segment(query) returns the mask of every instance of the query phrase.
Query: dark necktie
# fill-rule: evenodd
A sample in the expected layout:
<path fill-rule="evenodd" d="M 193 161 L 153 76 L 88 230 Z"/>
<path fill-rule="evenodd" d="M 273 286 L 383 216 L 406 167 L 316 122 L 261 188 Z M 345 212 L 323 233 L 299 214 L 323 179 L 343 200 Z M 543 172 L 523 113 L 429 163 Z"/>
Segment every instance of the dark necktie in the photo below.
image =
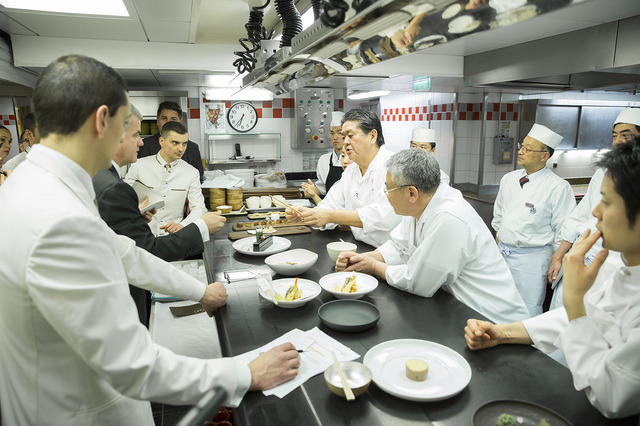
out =
<path fill-rule="evenodd" d="M 529 180 L 528 176 L 523 176 L 519 181 L 521 188 L 523 188 L 524 184 L 525 184 L 530 181 Z"/>

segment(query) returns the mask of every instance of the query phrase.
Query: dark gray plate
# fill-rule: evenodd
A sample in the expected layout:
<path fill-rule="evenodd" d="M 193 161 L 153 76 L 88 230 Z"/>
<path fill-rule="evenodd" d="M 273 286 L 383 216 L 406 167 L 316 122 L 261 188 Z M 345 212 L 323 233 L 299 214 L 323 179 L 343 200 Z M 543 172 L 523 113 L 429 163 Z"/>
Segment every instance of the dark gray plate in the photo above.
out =
<path fill-rule="evenodd" d="M 319 308 L 318 313 L 322 323 L 335 330 L 345 332 L 357 332 L 366 330 L 374 326 L 380 318 L 380 313 L 376 306 L 370 303 L 360 300 L 342 299 L 328 302 L 324 304 Z"/>
<path fill-rule="evenodd" d="M 573 426 L 570 422 L 557 413 L 544 407 L 530 402 L 517 400 L 495 400 L 481 406 L 475 411 L 472 421 L 472 426 L 496 426 L 499 416 L 504 413 L 511 415 L 516 421 L 516 426 L 538 426 L 541 420 L 544 419 L 552 426 Z"/>

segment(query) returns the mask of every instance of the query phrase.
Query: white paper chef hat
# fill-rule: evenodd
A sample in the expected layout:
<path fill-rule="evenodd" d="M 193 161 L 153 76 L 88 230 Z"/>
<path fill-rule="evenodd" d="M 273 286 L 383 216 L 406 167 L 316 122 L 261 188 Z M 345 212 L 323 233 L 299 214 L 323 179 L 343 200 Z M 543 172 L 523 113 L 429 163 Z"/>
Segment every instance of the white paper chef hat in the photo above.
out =
<path fill-rule="evenodd" d="M 330 127 L 342 126 L 342 121 L 344 114 L 344 112 L 338 111 L 333 111 L 332 114 L 331 112 L 332 116 Z"/>
<path fill-rule="evenodd" d="M 436 134 L 435 130 L 430 129 L 426 128 L 415 128 L 412 132 L 412 136 L 411 141 L 415 142 L 424 143 L 436 143 Z"/>
<path fill-rule="evenodd" d="M 626 108 L 621 111 L 615 121 L 614 125 L 621 123 L 632 124 L 640 127 L 640 108 Z"/>
<path fill-rule="evenodd" d="M 537 140 L 550 148 L 555 149 L 560 143 L 563 137 L 544 126 L 539 124 L 534 124 L 527 136 Z"/>

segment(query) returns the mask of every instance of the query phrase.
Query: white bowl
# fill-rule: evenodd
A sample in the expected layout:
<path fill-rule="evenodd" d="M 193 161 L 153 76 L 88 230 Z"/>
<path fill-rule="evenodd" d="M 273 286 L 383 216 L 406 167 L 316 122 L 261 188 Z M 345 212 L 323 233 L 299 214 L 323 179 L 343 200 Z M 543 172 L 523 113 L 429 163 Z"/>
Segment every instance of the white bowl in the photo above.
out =
<path fill-rule="evenodd" d="M 348 251 L 357 251 L 357 245 L 353 243 L 338 241 L 340 242 L 334 242 L 327 244 L 326 248 L 330 258 L 336 263 L 338 257 L 340 253 Z"/>
<path fill-rule="evenodd" d="M 269 256 L 265 259 L 265 263 L 278 274 L 289 276 L 299 275 L 305 272 L 315 264 L 318 258 L 318 254 L 305 249 L 294 249 Z"/>
<path fill-rule="evenodd" d="M 314 299 L 321 293 L 321 289 L 319 285 L 313 281 L 304 279 L 298 279 L 298 286 L 302 291 L 301 298 L 293 301 L 279 301 L 276 306 L 287 309 L 290 308 L 296 308 L 304 305 L 308 302 Z M 272 281 L 272 286 L 274 293 L 279 293 L 284 299 L 287 289 L 295 282 L 295 278 L 286 278 Z M 267 300 L 272 301 L 271 297 L 264 289 L 259 288 L 260 295 Z"/>
<path fill-rule="evenodd" d="M 330 293 L 339 299 L 360 299 L 360 298 L 376 289 L 378 285 L 378 281 L 375 277 L 365 274 L 357 272 L 338 272 L 336 273 L 328 274 L 320 279 L 319 284 L 322 289 Z M 351 293 L 344 293 L 339 291 L 335 291 L 334 288 L 337 284 L 341 288 L 347 278 L 354 275 L 356 276 L 356 283 L 359 291 Z"/>

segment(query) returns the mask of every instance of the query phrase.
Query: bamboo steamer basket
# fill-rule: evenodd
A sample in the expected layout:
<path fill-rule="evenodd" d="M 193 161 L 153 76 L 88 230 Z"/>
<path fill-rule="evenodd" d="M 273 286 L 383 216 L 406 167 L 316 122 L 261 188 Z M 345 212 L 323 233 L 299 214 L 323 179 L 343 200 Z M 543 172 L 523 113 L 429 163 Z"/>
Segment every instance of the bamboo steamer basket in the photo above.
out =
<path fill-rule="evenodd" d="M 241 209 L 243 204 L 243 192 L 242 188 L 228 188 L 227 191 L 227 204 L 231 206 L 235 212 L 236 211 Z"/>
<path fill-rule="evenodd" d="M 210 206 L 212 210 L 216 210 L 218 206 L 226 204 L 226 189 L 222 188 L 209 188 L 210 202 Z"/>

